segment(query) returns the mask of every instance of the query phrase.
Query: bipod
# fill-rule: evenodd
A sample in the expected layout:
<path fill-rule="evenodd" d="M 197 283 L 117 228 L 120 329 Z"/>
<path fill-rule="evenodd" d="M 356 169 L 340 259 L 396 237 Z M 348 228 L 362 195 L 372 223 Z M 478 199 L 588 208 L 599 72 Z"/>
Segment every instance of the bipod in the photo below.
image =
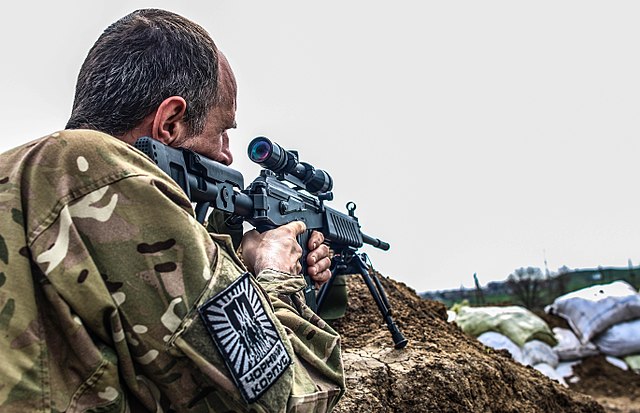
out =
<path fill-rule="evenodd" d="M 339 275 L 360 274 L 375 301 L 390 332 L 396 349 L 400 349 L 405 347 L 408 341 L 403 335 L 395 323 L 391 315 L 391 308 L 384 289 L 376 274 L 370 275 L 366 265 L 367 257 L 365 253 L 358 254 L 350 250 L 345 250 L 338 254 L 334 255 L 331 269 L 332 275 L 328 282 L 320 289 L 317 299 L 317 312 L 319 315 L 328 292 L 333 284 L 335 277 Z"/>

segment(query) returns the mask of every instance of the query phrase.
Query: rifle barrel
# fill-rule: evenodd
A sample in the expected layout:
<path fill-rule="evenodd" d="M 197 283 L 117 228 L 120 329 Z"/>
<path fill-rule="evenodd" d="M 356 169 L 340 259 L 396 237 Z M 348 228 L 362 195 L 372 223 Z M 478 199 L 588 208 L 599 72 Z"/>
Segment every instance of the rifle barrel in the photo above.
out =
<path fill-rule="evenodd" d="M 390 244 L 379 239 L 374 237 L 369 236 L 363 233 L 362 234 L 363 242 L 370 245 L 383 250 L 386 251 L 390 249 Z"/>

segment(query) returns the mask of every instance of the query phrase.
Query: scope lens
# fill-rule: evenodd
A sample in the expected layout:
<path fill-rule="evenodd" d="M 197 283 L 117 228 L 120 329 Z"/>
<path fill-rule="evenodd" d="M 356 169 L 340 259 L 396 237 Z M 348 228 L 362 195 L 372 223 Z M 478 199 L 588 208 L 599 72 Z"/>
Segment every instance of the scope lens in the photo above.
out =
<path fill-rule="evenodd" d="M 269 158 L 272 152 L 272 147 L 270 143 L 266 140 L 256 139 L 252 144 L 249 151 L 249 156 L 252 161 L 258 163 L 262 163 Z"/>
<path fill-rule="evenodd" d="M 264 168 L 269 169 L 274 172 L 280 172 L 289 167 L 288 165 L 290 161 L 296 161 L 295 157 L 282 148 L 276 143 L 263 136 L 260 136 L 253 139 L 249 144 L 247 152 L 250 159 L 254 162 L 259 164 Z"/>

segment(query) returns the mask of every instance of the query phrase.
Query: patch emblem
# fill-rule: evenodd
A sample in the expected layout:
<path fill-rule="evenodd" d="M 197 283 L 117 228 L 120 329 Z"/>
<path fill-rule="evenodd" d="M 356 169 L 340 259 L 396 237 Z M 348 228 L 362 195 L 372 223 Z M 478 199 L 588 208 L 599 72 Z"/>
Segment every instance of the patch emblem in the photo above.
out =
<path fill-rule="evenodd" d="M 223 358 L 240 392 L 248 403 L 254 403 L 281 376 L 292 361 L 272 321 L 268 318 L 257 291 L 250 281 L 250 273 L 246 273 L 197 309 L 206 327 Z"/>

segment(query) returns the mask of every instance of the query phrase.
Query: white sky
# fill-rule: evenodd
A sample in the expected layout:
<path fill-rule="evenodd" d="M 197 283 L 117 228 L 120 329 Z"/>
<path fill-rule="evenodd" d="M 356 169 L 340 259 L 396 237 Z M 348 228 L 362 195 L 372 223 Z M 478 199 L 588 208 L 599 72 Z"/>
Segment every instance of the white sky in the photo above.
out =
<path fill-rule="evenodd" d="M 108 1 L 12 2 L 0 26 L 2 62 L 0 66 L 1 116 L 4 131 L 0 151 L 63 128 L 69 115 L 77 73 L 86 53 L 105 27 L 127 13 L 141 7 L 159 7 L 177 12 L 203 25 L 230 60 L 239 84 L 238 129 L 231 133 L 236 166 L 249 183 L 259 170 L 246 159 L 246 146 L 253 136 L 265 135 L 289 149 L 297 149 L 304 160 L 328 171 L 334 179 L 335 200 L 327 204 L 343 212 L 346 201 L 354 200 L 364 232 L 388 241 L 392 247 L 387 253 L 365 246 L 377 270 L 420 291 L 473 286 L 474 271 L 482 283 L 505 279 L 514 269 L 524 266 L 544 267 L 544 256 L 552 272 L 563 265 L 578 268 L 640 264 L 639 140 L 640 124 L 640 3 L 629 1 L 334 1 L 237 1 Z"/>

